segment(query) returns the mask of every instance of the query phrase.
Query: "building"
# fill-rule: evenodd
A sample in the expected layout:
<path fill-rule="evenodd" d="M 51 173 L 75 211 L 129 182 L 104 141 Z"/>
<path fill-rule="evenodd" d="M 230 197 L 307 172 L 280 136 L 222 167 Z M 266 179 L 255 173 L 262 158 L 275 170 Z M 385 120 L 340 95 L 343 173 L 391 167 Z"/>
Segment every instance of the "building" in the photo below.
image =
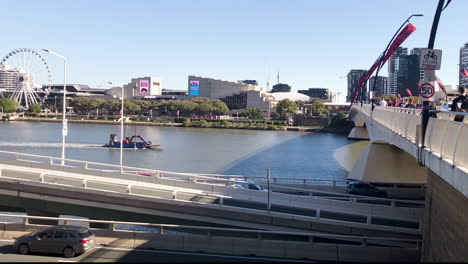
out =
<path fill-rule="evenodd" d="M 465 88 L 468 88 L 468 77 L 464 75 L 465 74 L 461 71 L 464 69 L 468 70 L 468 42 L 466 42 L 460 49 L 460 63 L 459 61 L 460 66 L 459 77 L 459 86 L 461 86 Z"/>
<path fill-rule="evenodd" d="M 396 93 L 399 93 L 402 97 L 409 96 L 417 96 L 419 93 L 419 84 L 421 72 L 419 65 L 419 55 L 415 54 L 408 55 L 403 53 L 402 55 L 398 56 L 395 64 L 396 66 L 396 74 L 397 78 Z M 411 94 L 408 93 L 407 89 L 410 90 Z"/>
<path fill-rule="evenodd" d="M 346 98 L 346 102 L 352 102 L 354 98 L 355 94 L 355 90 L 360 80 L 367 72 L 367 70 L 352 70 L 348 73 L 347 78 L 348 92 Z M 359 92 L 358 96 L 358 100 L 359 102 L 362 96 L 365 102 L 366 101 L 367 87 L 367 81 L 361 88 L 360 94 Z"/>
<path fill-rule="evenodd" d="M 28 73 L 22 72 L 17 69 L 11 67 L 7 65 L 0 65 L 0 91 L 7 91 L 11 92 L 17 89 L 18 83 L 19 78 L 21 77 L 25 78 L 30 89 L 35 88 L 41 88 L 41 86 L 35 85 L 34 80 L 34 74 L 32 73 Z"/>
<path fill-rule="evenodd" d="M 279 84 L 273 85 L 271 92 L 271 93 L 282 92 L 291 92 L 291 86 L 287 85 L 289 84 L 277 83 Z"/>
<path fill-rule="evenodd" d="M 257 85 L 258 87 L 258 82 L 255 80 L 239 80 L 241 81 L 237 81 L 245 84 Z"/>
<path fill-rule="evenodd" d="M 188 76 L 188 94 L 191 96 L 198 96 L 213 99 L 219 99 L 227 104 L 230 110 L 234 110 L 245 109 L 246 107 L 262 109 L 264 116 L 268 116 L 268 112 L 272 112 L 277 102 L 274 97 L 263 88 L 259 86 L 241 81 L 234 82 L 196 76 Z"/>
<path fill-rule="evenodd" d="M 331 96 L 330 90 L 327 88 L 310 88 L 307 90 L 300 90 L 297 92 L 308 96 L 312 98 L 317 98 L 326 100 L 330 100 Z"/>
<path fill-rule="evenodd" d="M 406 55 L 408 54 L 408 50 L 407 48 L 399 47 L 390 57 L 388 61 L 388 94 L 396 96 L 397 92 L 398 83 L 397 66 L 397 60 L 400 55 Z"/>
<path fill-rule="evenodd" d="M 388 94 L 388 78 L 384 76 L 377 76 L 377 81 L 375 81 L 376 77 L 374 76 L 372 76 L 369 80 L 369 92 L 372 91 L 374 91 L 374 98 L 379 96 L 383 94 Z M 375 91 L 374 88 L 374 81 L 375 83 Z"/>

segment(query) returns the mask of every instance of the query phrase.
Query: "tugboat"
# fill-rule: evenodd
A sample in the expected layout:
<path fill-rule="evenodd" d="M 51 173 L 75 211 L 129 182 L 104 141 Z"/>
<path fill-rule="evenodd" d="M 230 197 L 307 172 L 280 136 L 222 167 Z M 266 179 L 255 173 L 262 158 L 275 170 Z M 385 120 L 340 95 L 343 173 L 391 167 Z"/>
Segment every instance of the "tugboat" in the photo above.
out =
<path fill-rule="evenodd" d="M 145 141 L 141 136 L 137 135 L 136 136 L 132 136 L 131 138 L 126 137 L 126 138 L 123 142 L 122 148 L 133 149 L 151 149 L 149 148 L 161 146 L 160 144 L 154 144 L 153 145 L 151 141 Z M 110 134 L 110 139 L 108 144 L 103 145 L 103 147 L 114 148 L 120 148 L 121 146 L 121 142 L 116 139 L 118 135 L 114 134 Z"/>

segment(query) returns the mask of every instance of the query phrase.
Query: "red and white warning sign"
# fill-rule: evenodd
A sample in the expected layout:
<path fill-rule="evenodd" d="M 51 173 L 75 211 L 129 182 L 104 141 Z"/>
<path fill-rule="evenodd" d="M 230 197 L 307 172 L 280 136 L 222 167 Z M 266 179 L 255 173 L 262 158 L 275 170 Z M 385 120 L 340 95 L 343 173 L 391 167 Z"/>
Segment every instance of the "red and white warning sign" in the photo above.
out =
<path fill-rule="evenodd" d="M 434 86 L 430 83 L 424 83 L 419 86 L 419 95 L 425 99 L 428 100 L 432 100 L 430 99 L 434 96 L 435 92 Z"/>

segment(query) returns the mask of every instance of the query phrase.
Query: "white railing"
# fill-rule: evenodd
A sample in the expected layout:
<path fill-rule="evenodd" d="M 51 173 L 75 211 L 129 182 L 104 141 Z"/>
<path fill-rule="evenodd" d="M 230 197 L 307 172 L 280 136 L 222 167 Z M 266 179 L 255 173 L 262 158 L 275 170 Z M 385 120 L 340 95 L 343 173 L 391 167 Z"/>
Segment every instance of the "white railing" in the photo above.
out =
<path fill-rule="evenodd" d="M 74 163 L 80 166 L 76 168 L 80 168 L 92 171 L 114 172 L 128 175 L 137 176 L 134 181 L 138 183 L 141 178 L 146 178 L 149 176 L 171 180 L 187 180 L 202 184 L 212 184 L 224 186 L 230 186 L 235 183 L 246 183 L 243 181 L 226 179 L 226 176 L 233 176 L 233 178 L 243 178 L 236 175 L 202 174 L 188 173 L 181 173 L 150 169 L 146 169 L 87 161 L 69 159 L 65 159 L 65 167 L 75 167 L 66 164 Z M 347 194 L 328 191 L 314 190 L 309 189 L 283 186 L 278 186 L 272 185 L 272 187 L 280 187 L 285 190 L 298 191 L 305 193 L 310 197 L 321 199 L 327 199 L 336 198 L 333 196 L 338 196 L 346 201 L 353 203 L 358 203 L 364 201 L 376 201 L 384 202 L 383 206 L 388 205 L 392 207 L 398 207 L 401 203 L 406 208 L 408 203 L 418 205 L 424 205 L 424 202 L 409 200 L 394 199 L 374 197 Z M 37 161 L 25 159 L 20 159 L 20 157 L 33 158 L 41 160 L 45 160 L 50 164 L 61 167 L 61 164 L 56 164 L 55 161 L 61 161 L 61 158 L 14 152 L 0 151 L 0 154 L 4 154 L 14 156 L 16 160 L 25 161 Z M 336 183 L 346 181 L 331 180 L 311 179 L 311 181 L 331 181 Z M 83 181 L 82 185 L 86 188 L 88 179 L 83 175 Z M 128 193 L 132 193 L 132 186 L 136 184 L 128 183 Z M 90 166 L 101 167 L 100 169 L 90 167 Z M 101 168 L 112 168 L 107 170 Z M 218 195 L 216 192 L 211 195 Z M 196 190 L 196 185 L 192 187 Z M 109 181 L 115 181 L 114 178 Z M 253 178 L 251 177 L 243 177 L 246 178 Z M 95 175 L 102 177 L 102 175 Z"/>
<path fill-rule="evenodd" d="M 226 205 L 223 200 L 230 197 L 220 194 L 172 186 L 163 186 L 147 181 L 138 182 L 113 178 L 111 183 L 104 177 L 81 174 L 67 173 L 67 176 L 56 175 L 52 175 L 45 172 L 31 172 L 29 167 L 27 172 L 12 170 L 12 166 L 3 165 L 4 168 L 0 169 L 0 177 L 17 180 L 19 176 L 22 181 L 36 182 L 40 181 L 43 184 L 67 186 L 78 188 L 88 189 L 119 193 L 163 199 L 176 200 L 180 202 L 195 203 L 202 204 L 206 207 L 230 208 L 241 208 L 247 212 L 260 212 L 278 217 L 299 217 L 312 220 L 316 220 L 346 223 L 349 225 L 362 226 L 362 225 L 382 229 L 388 228 L 408 231 L 410 230 L 420 232 L 422 227 L 420 219 L 406 216 L 400 217 L 393 215 L 376 215 L 372 214 L 372 210 L 358 210 L 347 206 L 346 210 L 334 208 L 324 209 L 321 203 L 316 204 L 303 201 L 299 204 L 296 198 L 294 205 L 287 201 L 277 200 L 269 204 L 264 201 L 258 201 L 260 194 L 266 195 L 265 193 L 256 191 L 247 200 L 252 203 L 261 204 L 265 205 L 264 209 L 254 209 L 246 206 L 242 207 L 240 206 Z M 315 216 L 311 216 L 303 214 L 278 212 L 270 209 L 272 204 L 278 206 L 287 207 L 293 210 L 302 210 L 315 211 Z M 412 227 L 408 227 L 396 226 L 392 224 L 374 224 L 372 220 L 381 218 L 402 223 L 411 223 Z M 201 196 L 210 200 L 210 202 L 195 201 L 179 199 L 182 195 Z M 347 218 L 347 216 L 353 216 L 365 220 L 342 220 Z M 324 217 L 325 213 L 335 215 L 335 217 Z M 242 200 L 244 199 L 234 198 L 232 200 Z M 341 203 L 344 201 L 336 201 L 335 202 Z M 355 197 L 350 199 L 358 200 Z M 148 195 L 149 190 L 152 194 Z M 157 195 L 153 192 L 159 192 Z M 366 197 L 365 200 L 371 200 Z M 67 183 L 66 180 L 71 181 Z"/>
<path fill-rule="evenodd" d="M 118 230 L 116 225 L 128 225 L 149 227 L 158 229 L 160 234 L 164 234 L 165 230 L 172 229 L 175 231 L 180 230 L 205 231 L 208 237 L 216 236 L 216 232 L 223 232 L 219 236 L 229 237 L 229 233 L 246 234 L 254 234 L 255 239 L 282 240 L 271 236 L 265 239 L 265 235 L 276 235 L 291 236 L 306 237 L 309 242 L 313 242 L 313 237 L 350 241 L 357 241 L 361 242 L 361 246 L 367 246 L 368 241 L 372 241 L 374 243 L 377 241 L 382 244 L 390 242 L 399 242 L 408 243 L 411 248 L 419 249 L 423 240 L 419 239 L 410 239 L 387 237 L 355 236 L 347 235 L 329 234 L 310 232 L 296 232 L 270 231 L 247 229 L 225 228 L 194 226 L 177 225 L 169 224 L 160 224 L 136 222 L 113 221 L 101 220 L 96 220 L 76 218 L 52 217 L 30 216 L 24 215 L 0 214 L 0 217 L 21 219 L 23 224 L 28 225 L 29 223 L 29 219 L 42 220 L 63 221 L 63 225 L 68 225 L 72 222 L 91 223 L 107 224 L 110 225 L 110 229 L 114 231 Z M 335 241 L 332 243 L 339 243 Z"/>

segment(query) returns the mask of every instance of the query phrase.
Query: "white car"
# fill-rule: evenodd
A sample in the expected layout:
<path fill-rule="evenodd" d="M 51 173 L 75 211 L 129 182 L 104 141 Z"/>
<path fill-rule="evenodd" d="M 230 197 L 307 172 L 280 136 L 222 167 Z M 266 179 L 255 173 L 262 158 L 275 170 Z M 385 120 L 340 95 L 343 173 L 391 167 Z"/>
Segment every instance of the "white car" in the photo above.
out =
<path fill-rule="evenodd" d="M 244 189 L 257 190 L 267 192 L 268 190 L 261 187 L 251 180 L 247 179 L 248 180 L 241 178 L 229 178 L 229 185 L 233 187 L 234 188 Z"/>

